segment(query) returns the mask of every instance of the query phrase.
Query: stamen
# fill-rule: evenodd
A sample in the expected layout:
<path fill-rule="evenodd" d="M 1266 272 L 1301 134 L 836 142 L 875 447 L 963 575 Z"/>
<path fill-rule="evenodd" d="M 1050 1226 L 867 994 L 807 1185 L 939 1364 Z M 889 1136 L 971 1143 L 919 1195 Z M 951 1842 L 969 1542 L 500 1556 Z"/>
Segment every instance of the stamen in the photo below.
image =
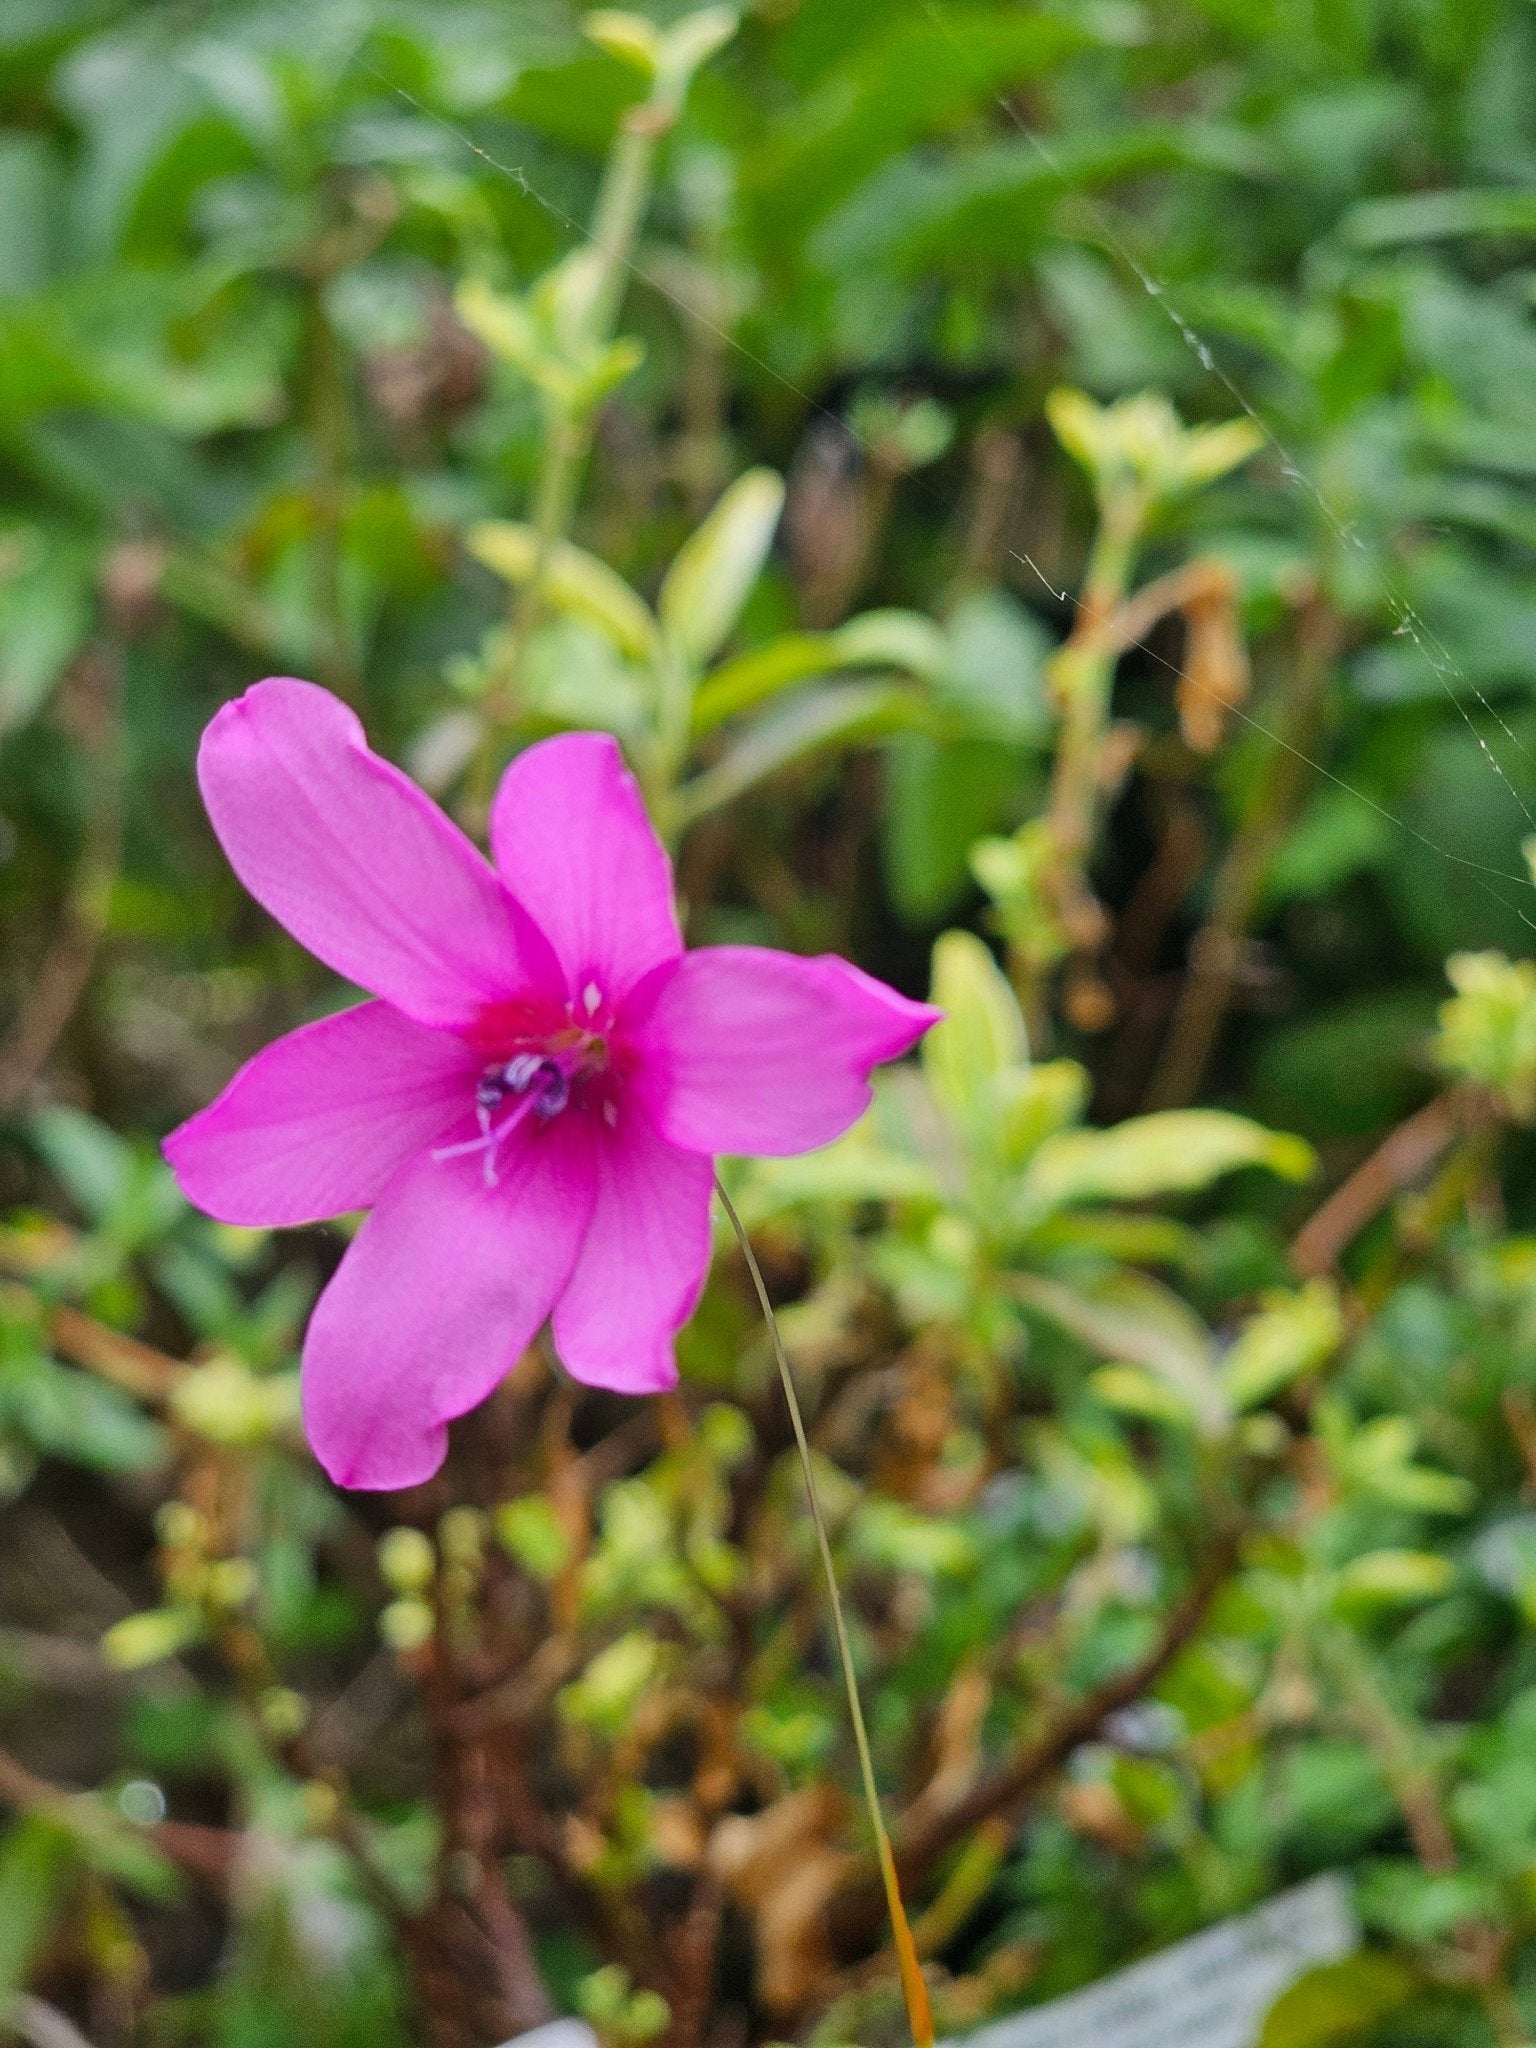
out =
<path fill-rule="evenodd" d="M 490 1067 L 479 1079 L 475 1093 L 475 1113 L 479 1137 L 436 1149 L 430 1154 L 435 1163 L 483 1152 L 483 1174 L 486 1187 L 497 1186 L 496 1153 L 501 1143 L 532 1110 L 546 1120 L 561 1112 L 570 1101 L 571 1079 L 564 1066 L 548 1056 L 522 1052 L 501 1066 Z M 490 1112 L 511 1094 L 521 1098 L 501 1123 L 493 1125 Z"/>
<path fill-rule="evenodd" d="M 590 982 L 584 987 L 582 999 L 585 1010 L 589 1017 L 594 1016 L 602 1005 L 602 993 L 595 982 Z"/>

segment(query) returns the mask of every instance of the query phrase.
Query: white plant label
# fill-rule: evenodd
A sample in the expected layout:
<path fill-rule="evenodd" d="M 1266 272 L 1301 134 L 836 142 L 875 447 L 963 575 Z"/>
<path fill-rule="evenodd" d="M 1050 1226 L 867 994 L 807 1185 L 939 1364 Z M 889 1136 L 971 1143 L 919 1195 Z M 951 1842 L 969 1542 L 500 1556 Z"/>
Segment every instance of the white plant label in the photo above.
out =
<path fill-rule="evenodd" d="M 1212 1927 L 1078 1993 L 991 2024 L 947 2048 L 1254 2048 L 1263 2020 L 1278 1996 L 1306 1970 L 1344 1957 L 1357 1947 L 1359 1937 L 1349 1888 L 1343 1879 L 1330 1873 L 1278 1895 L 1255 1910 Z"/>

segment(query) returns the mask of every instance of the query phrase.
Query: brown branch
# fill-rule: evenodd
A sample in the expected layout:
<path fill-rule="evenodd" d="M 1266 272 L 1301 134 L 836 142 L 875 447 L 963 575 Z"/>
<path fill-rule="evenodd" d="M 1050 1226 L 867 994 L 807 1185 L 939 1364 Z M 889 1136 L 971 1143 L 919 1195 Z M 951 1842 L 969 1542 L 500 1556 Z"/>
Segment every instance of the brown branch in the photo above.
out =
<path fill-rule="evenodd" d="M 1327 605 L 1315 595 L 1308 599 L 1299 618 L 1295 675 L 1276 731 L 1267 735 L 1269 758 L 1252 802 L 1216 871 L 1206 920 L 1190 945 L 1189 966 L 1145 1104 L 1149 1109 L 1179 1107 L 1194 1099 L 1230 1008 L 1241 969 L 1245 941 L 1260 906 L 1266 877 L 1306 788 L 1312 766 L 1307 754 L 1322 708 L 1325 688 L 1343 639 L 1342 623 Z"/>
<path fill-rule="evenodd" d="M 166 1820 L 143 1824 L 123 1822 L 172 1863 L 222 1896 L 229 1892 L 241 1851 L 241 1837 L 229 1830 L 196 1823 Z M 7 1751 L 0 1750 L 0 1804 L 20 1813 L 61 1814 L 100 1797 L 94 1792 L 61 1787 L 35 1774 Z"/>
<path fill-rule="evenodd" d="M 1293 1240 L 1290 1253 L 1292 1266 L 1301 1277 L 1314 1277 L 1332 1271 L 1346 1248 L 1395 1196 L 1426 1172 L 1452 1143 L 1485 1117 L 1484 1104 L 1471 1091 L 1454 1089 L 1432 1099 L 1397 1127 L 1324 1202 Z"/>
<path fill-rule="evenodd" d="M 165 1401 L 190 1368 L 166 1353 L 114 1329 L 70 1305 L 62 1305 L 51 1310 L 47 1325 L 50 1342 L 61 1358 L 108 1381 L 139 1400 L 157 1404 Z"/>
<path fill-rule="evenodd" d="M 1032 1741 L 914 1829 L 897 1828 L 893 1845 L 903 1887 L 915 1892 L 942 1856 L 974 1829 L 995 1817 L 1009 1817 L 1117 1712 L 1132 1704 L 1155 1684 L 1199 1630 L 1236 1561 L 1241 1533 L 1234 1528 L 1204 1557 L 1189 1588 L 1167 1618 L 1158 1639 L 1143 1657 L 1084 1696 Z M 862 1950 L 879 1933 L 883 1896 L 870 1859 L 863 1858 L 832 1908 L 833 1940 L 840 1954 Z"/>
<path fill-rule="evenodd" d="M 717 1876 L 707 1869 L 699 1877 L 690 1903 L 674 1939 L 670 2025 L 664 2048 L 699 2048 L 710 2015 L 725 1900 L 724 1890 Z"/>
<path fill-rule="evenodd" d="M 54 938 L 32 980 L 26 1002 L 0 1050 L 0 1105 L 10 1105 L 23 1096 L 46 1062 L 70 1020 L 88 984 L 107 925 L 110 893 L 119 868 L 121 849 L 121 771 L 117 713 L 117 677 L 112 659 L 99 647 L 82 656 L 71 677 L 77 688 L 84 742 L 85 774 L 90 797 L 81 852 Z"/>

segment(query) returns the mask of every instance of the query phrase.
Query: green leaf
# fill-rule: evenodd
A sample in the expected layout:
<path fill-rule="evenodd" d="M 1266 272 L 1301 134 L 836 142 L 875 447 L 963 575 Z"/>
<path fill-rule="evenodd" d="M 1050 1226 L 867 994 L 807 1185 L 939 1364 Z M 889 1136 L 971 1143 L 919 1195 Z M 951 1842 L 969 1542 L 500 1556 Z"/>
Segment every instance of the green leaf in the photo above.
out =
<path fill-rule="evenodd" d="M 89 634 L 92 618 L 92 565 L 83 554 L 29 530 L 0 533 L 0 736 L 27 723 L 42 707 Z"/>
<path fill-rule="evenodd" d="M 916 926 L 930 926 L 971 891 L 971 853 L 979 840 L 1012 820 L 1040 785 L 1033 762 L 1015 746 L 984 738 L 952 739 L 915 732 L 901 735 L 886 750 L 882 852 L 893 898 L 903 917 Z"/>
<path fill-rule="evenodd" d="M 1137 1365 L 1161 1380 L 1202 1427 L 1214 1433 L 1227 1422 L 1227 1410 L 1213 1372 L 1213 1343 L 1204 1322 L 1176 1295 L 1148 1276 L 1127 1271 L 1067 1284 L 1041 1274 L 1017 1273 L 1010 1277 L 1013 1291 L 1024 1304 L 1047 1316 L 1111 1362 Z"/>
<path fill-rule="evenodd" d="M 32 1370 L 21 1369 L 3 1389 L 4 1403 L 22 1434 L 41 1451 L 86 1467 L 106 1471 L 135 1472 L 151 1470 L 166 1461 L 171 1446 L 165 1432 L 141 1413 L 129 1396 L 116 1387 L 46 1359 L 39 1359 Z"/>
<path fill-rule="evenodd" d="M 0 1841 L 0 2012 L 7 2011 L 16 1995 L 25 1987 L 29 1972 L 48 1939 L 79 1866 L 79 1851 L 71 1831 L 52 1817 L 37 1812 L 21 1819 Z"/>
<path fill-rule="evenodd" d="M 1478 235 L 1505 237 L 1536 237 L 1536 191 L 1513 189 L 1451 190 L 1397 194 L 1365 201 L 1349 210 L 1340 225 L 1339 234 L 1356 248 L 1375 249 L 1408 243 Z"/>
<path fill-rule="evenodd" d="M 1086 1103 L 1090 1085 L 1087 1071 L 1074 1061 L 1055 1059 L 1000 1074 L 990 1092 L 995 1119 L 996 1150 L 1003 1163 L 1012 1168 L 1021 1168 L 1046 1140 L 1079 1120 Z M 1139 1224 L 1141 1219 L 1117 1219 Z"/>
<path fill-rule="evenodd" d="M 1440 1008 L 1440 1036 L 1434 1051 L 1441 1065 L 1454 1074 L 1496 1089 L 1514 1115 L 1526 1122 L 1536 1116 L 1536 961 L 1511 961 L 1494 952 L 1453 954 L 1445 971 L 1457 993 Z"/>
<path fill-rule="evenodd" d="M 455 310 L 461 323 L 483 346 L 537 384 L 541 382 L 548 367 L 546 342 L 523 299 L 497 292 L 482 278 L 465 278 L 455 293 Z"/>
<path fill-rule="evenodd" d="M 127 1671 L 139 1670 L 173 1657 L 199 1640 L 204 1629 L 200 1614 L 192 1608 L 158 1608 L 132 1614 L 113 1624 L 102 1637 L 101 1652 L 106 1661 L 116 1669 Z"/>
<path fill-rule="evenodd" d="M 1097 1398 L 1110 1408 L 1139 1419 L 1188 1428 L 1194 1418 L 1188 1402 L 1166 1382 L 1145 1369 L 1129 1365 L 1113 1365 L 1100 1368 L 1089 1376 L 1089 1386 Z"/>
<path fill-rule="evenodd" d="M 927 680 L 945 660 L 944 640 L 936 627 L 921 614 L 889 610 L 862 614 L 829 632 L 783 634 L 759 648 L 721 664 L 700 686 L 693 705 L 693 729 L 700 735 L 796 682 L 845 668 L 886 667 Z"/>
<path fill-rule="evenodd" d="M 1288 1179 L 1304 1179 L 1314 1168 L 1313 1150 L 1300 1138 L 1270 1131 L 1248 1119 L 1226 1111 L 1193 1109 L 1158 1112 L 1126 1121 L 1110 1129 L 1073 1131 L 1049 1140 L 1035 1156 L 1025 1181 L 1025 1198 L 1044 1207 L 1104 1198 L 1135 1200 L 1202 1189 L 1228 1172 L 1257 1165 Z"/>
<path fill-rule="evenodd" d="M 935 701 L 961 715 L 974 734 L 1017 744 L 1042 743 L 1056 723 L 1043 676 L 1054 642 L 1044 626 L 1027 607 L 1003 590 L 975 590 L 957 605 L 948 624 L 948 657 Z"/>
<path fill-rule="evenodd" d="M 582 33 L 604 51 L 648 79 L 654 77 L 661 57 L 662 40 L 653 24 L 641 17 L 621 10 L 597 9 L 585 15 L 581 22 Z"/>
<path fill-rule="evenodd" d="M 55 1103 L 39 1111 L 30 1123 L 31 1135 L 41 1155 L 75 1201 L 93 1221 L 101 1222 L 112 1214 L 128 1192 L 136 1163 L 131 1147 L 105 1124 L 68 1105 Z"/>
<path fill-rule="evenodd" d="M 648 607 L 627 582 L 597 557 L 571 543 L 561 540 L 546 552 L 541 592 L 549 606 L 596 627 L 620 652 L 633 659 L 649 662 L 655 658 L 659 646 L 657 624 Z M 533 575 L 538 559 L 538 540 L 533 528 L 517 522 L 485 521 L 472 526 L 465 540 L 470 553 L 513 585 L 522 585 Z"/>
<path fill-rule="evenodd" d="M 1392 1956 L 1363 1952 L 1310 1970 L 1289 1986 L 1269 2011 L 1255 2048 L 1332 2048 L 1358 2038 L 1415 1997 L 1420 1986 L 1413 1972 Z"/>
<path fill-rule="evenodd" d="M 1276 1393 L 1324 1364 L 1342 1341 L 1345 1327 L 1336 1289 L 1327 1280 L 1316 1279 L 1295 1292 L 1270 1293 L 1259 1313 L 1249 1320 L 1225 1356 L 1220 1373 L 1229 1402 L 1239 1414 L 1272 1398 Z"/>
<path fill-rule="evenodd" d="M 1407 1549 L 1385 1548 L 1353 1558 L 1335 1576 L 1335 1596 L 1338 1604 L 1348 1611 L 1416 1604 L 1443 1595 L 1456 1580 L 1456 1568 L 1448 1558 L 1434 1553 Z"/>
<path fill-rule="evenodd" d="M 912 689 L 878 682 L 835 684 L 805 692 L 752 725 L 715 764 L 683 787 L 676 800 L 676 821 L 682 828 L 729 802 L 797 759 L 834 748 L 876 740 L 918 724 L 924 715 L 921 703 Z"/>
<path fill-rule="evenodd" d="M 656 608 L 670 648 L 692 669 L 699 669 L 717 653 L 735 625 L 765 562 L 783 506 L 785 485 L 776 472 L 761 467 L 747 472 L 727 488 L 703 522 L 682 546 L 662 583 Z"/>
<path fill-rule="evenodd" d="M 685 94 L 697 70 L 730 41 L 738 26 L 738 13 L 729 6 L 710 6 L 684 16 L 666 31 L 661 41 L 658 70 L 676 100 Z"/>
<path fill-rule="evenodd" d="M 794 684 L 845 666 L 832 634 L 782 634 L 761 647 L 721 664 L 699 687 L 692 706 L 693 733 L 702 736 L 724 722 Z"/>
<path fill-rule="evenodd" d="M 949 656 L 945 634 L 922 613 L 895 608 L 885 608 L 859 614 L 834 630 L 830 636 L 838 648 L 840 664 L 851 666 L 885 665 L 925 680 L 934 681 L 943 671 Z"/>
<path fill-rule="evenodd" d="M 925 1036 L 921 1051 L 922 1067 L 937 1100 L 961 1130 L 973 1131 L 989 1106 L 989 1085 L 1007 1069 L 1021 1066 L 1029 1057 L 1024 1022 L 1016 996 L 983 941 L 968 932 L 954 931 L 943 934 L 934 947 L 931 998 L 945 1015 Z"/>

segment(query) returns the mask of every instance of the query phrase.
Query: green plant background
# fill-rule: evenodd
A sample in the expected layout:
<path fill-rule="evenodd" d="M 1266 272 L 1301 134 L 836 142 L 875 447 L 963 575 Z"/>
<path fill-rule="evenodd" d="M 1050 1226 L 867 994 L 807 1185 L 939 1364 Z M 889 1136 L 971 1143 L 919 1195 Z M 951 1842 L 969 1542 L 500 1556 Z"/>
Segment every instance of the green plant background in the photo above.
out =
<path fill-rule="evenodd" d="M 94 2044 L 493 2044 L 549 2009 L 584 2011 L 611 2044 L 903 2038 L 792 1444 L 744 1272 L 724 1236 L 674 1399 L 642 1405 L 581 1396 L 535 1355 L 414 1495 L 350 1500 L 325 1487 L 295 1428 L 296 1345 L 344 1232 L 234 1233 L 186 1211 L 155 1147 L 268 1038 L 347 999 L 240 894 L 199 811 L 191 762 L 216 706 L 272 671 L 324 681 L 473 830 L 509 753 L 568 725 L 617 731 L 675 852 L 690 938 L 840 951 L 949 1014 L 853 1135 L 814 1159 L 729 1172 L 773 1289 L 812 1429 L 889 1814 L 942 2033 L 1058 1995 L 1325 1867 L 1354 1874 L 1365 1945 L 1282 2000 L 1263 2047 L 1513 2048 L 1536 2035 L 1536 976 L 1536 777 L 1536 14 L 1526 0 L 763 0 L 743 13 L 588 15 L 553 0 L 8 0 L 0 25 L 0 1056 L 0 2035 Z"/>

